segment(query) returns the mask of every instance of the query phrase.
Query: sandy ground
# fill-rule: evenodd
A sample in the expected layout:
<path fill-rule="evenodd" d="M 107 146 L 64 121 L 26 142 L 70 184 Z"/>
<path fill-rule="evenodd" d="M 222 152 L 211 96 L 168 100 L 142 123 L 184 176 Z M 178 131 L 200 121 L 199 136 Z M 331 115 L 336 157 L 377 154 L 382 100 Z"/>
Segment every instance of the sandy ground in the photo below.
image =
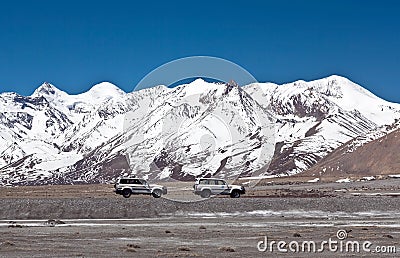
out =
<path fill-rule="evenodd" d="M 288 257 L 320 257 L 353 256 L 380 257 L 384 255 L 365 251 L 337 252 L 332 252 L 326 246 L 323 252 L 311 253 L 307 251 L 297 253 L 293 252 L 280 253 L 275 245 L 272 251 L 259 252 L 256 245 L 261 241 L 279 241 L 292 242 L 315 241 L 318 250 L 323 240 L 339 241 L 336 235 L 338 230 L 345 230 L 349 232 L 343 242 L 350 241 L 357 241 L 362 245 L 364 241 L 371 241 L 370 251 L 379 246 L 396 246 L 396 253 L 400 252 L 400 242 L 399 218 L 388 214 L 379 219 L 361 215 L 357 217 L 348 217 L 321 213 L 313 215 L 287 211 L 279 213 L 266 215 L 242 214 L 194 214 L 167 215 L 154 218 L 147 218 L 128 220 L 63 220 L 63 224 L 52 226 L 43 220 L 37 221 L 0 221 L 0 257 L 110 257 L 125 256 L 148 257 L 262 257 L 284 255 Z M 389 253 L 386 257 L 395 257 L 397 254 Z"/>
<path fill-rule="evenodd" d="M 115 195 L 110 185 L 77 186 L 55 186 L 0 188 L 0 257 L 114 257 L 118 256 L 139 257 L 272 257 L 278 256 L 295 257 L 364 257 L 398 257 L 400 252 L 400 199 L 392 195 L 369 195 L 375 192 L 396 193 L 399 181 L 382 181 L 377 183 L 365 182 L 345 184 L 302 184 L 290 185 L 274 184 L 261 186 L 248 192 L 247 198 L 233 199 L 224 197 L 212 198 L 208 200 L 194 199 L 190 202 L 180 197 L 190 189 L 190 184 L 169 185 L 169 198 L 156 199 L 149 196 L 133 196 L 128 199 Z M 301 243 L 314 240 L 318 251 L 323 241 L 330 240 L 344 244 L 343 251 L 331 252 L 326 244 L 322 252 L 311 253 L 306 250 L 301 252 Z M 289 243 L 300 243 L 300 252 L 296 253 L 290 250 L 286 253 L 280 252 L 275 243 L 272 250 L 261 252 L 256 248 L 259 241 L 264 241 L 267 236 L 268 243 L 285 241 L 287 250 Z M 357 241 L 361 246 L 360 252 L 353 251 L 347 252 L 345 246 L 348 241 Z M 337 237 L 337 230 L 345 230 L 347 237 L 341 241 Z M 370 251 L 362 251 L 362 244 L 366 241 L 371 241 Z M 391 253 L 384 254 L 375 252 L 376 248 L 386 249 Z M 325 194 L 314 196 L 316 190 Z M 359 191 L 364 195 L 353 195 Z M 179 202 L 170 200 L 181 198 Z"/>

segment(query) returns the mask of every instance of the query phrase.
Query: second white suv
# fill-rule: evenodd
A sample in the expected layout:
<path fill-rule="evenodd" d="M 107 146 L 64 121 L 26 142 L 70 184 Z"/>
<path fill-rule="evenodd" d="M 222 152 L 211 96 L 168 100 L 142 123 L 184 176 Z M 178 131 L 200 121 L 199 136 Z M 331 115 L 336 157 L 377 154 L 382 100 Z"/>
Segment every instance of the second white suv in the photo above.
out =
<path fill-rule="evenodd" d="M 228 185 L 228 184 L 225 180 L 217 178 L 197 178 L 194 187 L 194 193 L 204 198 L 208 198 L 212 195 L 230 195 L 231 198 L 239 198 L 241 194 L 245 194 L 245 189 L 243 186 L 235 185 Z"/>

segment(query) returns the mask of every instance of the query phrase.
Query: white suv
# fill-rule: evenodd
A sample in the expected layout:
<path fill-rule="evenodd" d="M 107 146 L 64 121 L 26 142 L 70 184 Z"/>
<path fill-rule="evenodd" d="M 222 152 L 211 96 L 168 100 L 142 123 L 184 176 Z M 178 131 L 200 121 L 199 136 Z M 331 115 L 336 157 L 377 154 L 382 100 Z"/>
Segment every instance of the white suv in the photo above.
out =
<path fill-rule="evenodd" d="M 128 198 L 133 194 L 144 194 L 151 195 L 155 198 L 159 198 L 163 195 L 167 194 L 167 189 L 165 186 L 157 185 L 149 185 L 147 181 L 145 179 L 133 178 L 121 178 L 119 179 L 118 179 L 114 186 L 115 190 L 113 191 L 117 194 L 123 195 L 123 197 Z"/>
<path fill-rule="evenodd" d="M 212 195 L 219 195 L 217 194 L 226 195 L 230 195 L 231 198 L 239 198 L 241 194 L 245 194 L 245 189 L 243 186 L 235 185 L 228 185 L 226 181 L 222 179 L 216 178 L 197 178 L 194 187 L 194 194 L 199 195 L 204 198 L 208 198 Z"/>

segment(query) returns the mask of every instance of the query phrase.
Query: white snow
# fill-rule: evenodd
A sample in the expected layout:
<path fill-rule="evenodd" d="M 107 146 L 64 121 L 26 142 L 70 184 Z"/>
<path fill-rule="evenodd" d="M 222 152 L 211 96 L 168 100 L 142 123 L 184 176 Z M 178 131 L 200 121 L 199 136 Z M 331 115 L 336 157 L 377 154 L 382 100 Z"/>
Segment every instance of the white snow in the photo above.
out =
<path fill-rule="evenodd" d="M 337 183 L 347 183 L 352 182 L 352 180 L 348 178 L 344 178 L 346 179 L 340 179 L 335 182 Z"/>
<path fill-rule="evenodd" d="M 376 179 L 375 176 L 366 176 L 361 179 L 364 181 L 372 181 Z"/>
<path fill-rule="evenodd" d="M 309 183 L 315 183 L 320 181 L 320 178 L 315 178 L 310 180 L 306 181 Z"/>

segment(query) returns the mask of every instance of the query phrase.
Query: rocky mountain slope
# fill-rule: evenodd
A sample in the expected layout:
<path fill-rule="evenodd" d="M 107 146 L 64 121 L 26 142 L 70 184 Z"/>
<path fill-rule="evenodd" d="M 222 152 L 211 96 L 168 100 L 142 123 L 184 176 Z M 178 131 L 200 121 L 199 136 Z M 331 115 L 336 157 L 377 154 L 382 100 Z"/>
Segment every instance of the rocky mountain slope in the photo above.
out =
<path fill-rule="evenodd" d="M 70 95 L 47 83 L 38 88 L 32 95 L 27 97 L 12 93 L 0 93 L 0 181 L 4 184 L 84 183 L 105 182 L 124 174 L 134 173 L 147 178 L 166 180 L 170 179 L 191 180 L 196 176 L 214 175 L 230 178 L 245 176 L 292 174 L 303 172 L 347 142 L 364 137 L 381 128 L 381 135 L 389 132 L 384 125 L 391 125 L 400 115 L 400 105 L 382 100 L 360 86 L 343 77 L 331 76 L 327 78 L 309 82 L 299 81 L 279 86 L 271 83 L 259 83 L 240 87 L 233 82 L 225 84 L 208 83 L 199 79 L 191 83 L 173 88 L 159 86 L 127 94 L 111 83 L 96 84 L 90 91 L 77 95 Z M 358 143 L 363 146 L 368 140 Z"/>
<path fill-rule="evenodd" d="M 350 178 L 359 179 L 365 177 L 384 175 L 395 175 L 400 173 L 400 156 L 398 150 L 398 146 L 400 146 L 400 120 L 397 121 L 391 125 L 381 127 L 374 131 L 365 135 L 357 137 L 341 146 L 325 157 L 318 163 L 302 174 L 306 176 L 313 176 L 321 178 Z"/>
<path fill-rule="evenodd" d="M 346 142 L 356 137 L 365 135 L 381 126 L 393 123 L 395 119 L 399 117 L 399 104 L 390 103 L 379 98 L 360 86 L 343 77 L 334 76 L 310 82 L 299 81 L 279 86 L 271 83 L 250 85 L 244 87 L 247 92 L 262 105 L 271 107 L 277 119 L 277 134 L 275 154 L 267 173 L 276 174 L 285 173 L 290 175 L 301 172 L 311 167 L 328 154 Z"/>

